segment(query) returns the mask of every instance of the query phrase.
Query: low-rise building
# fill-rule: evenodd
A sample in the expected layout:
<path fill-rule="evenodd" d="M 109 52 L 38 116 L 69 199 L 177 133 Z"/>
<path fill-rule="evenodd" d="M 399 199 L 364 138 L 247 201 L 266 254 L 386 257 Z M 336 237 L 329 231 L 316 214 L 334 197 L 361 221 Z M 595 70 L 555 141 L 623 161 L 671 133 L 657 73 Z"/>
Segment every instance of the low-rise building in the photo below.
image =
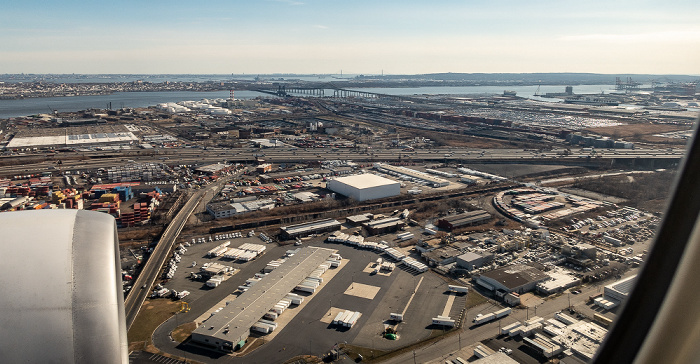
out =
<path fill-rule="evenodd" d="M 373 235 L 389 233 L 398 231 L 400 229 L 405 225 L 404 221 L 397 217 L 390 217 L 362 223 L 362 226 L 366 229 L 369 234 Z"/>
<path fill-rule="evenodd" d="M 266 164 L 261 164 L 256 167 L 256 172 L 262 174 L 272 171 L 272 165 L 268 163 L 264 163 Z"/>
<path fill-rule="evenodd" d="M 479 268 L 488 264 L 493 260 L 493 254 L 482 254 L 474 252 L 467 252 L 463 254 L 456 257 L 456 265 L 460 268 L 465 269 L 469 271 Z"/>
<path fill-rule="evenodd" d="M 368 213 L 366 214 L 357 215 L 346 217 L 346 222 L 354 226 L 358 226 L 364 223 L 370 222 L 373 216 L 373 215 Z"/>
<path fill-rule="evenodd" d="M 238 214 L 260 210 L 269 210 L 275 207 L 275 202 L 271 199 L 262 199 L 258 200 L 235 202 L 226 201 L 207 204 L 207 212 L 216 219 L 227 218 Z"/>
<path fill-rule="evenodd" d="M 522 293 L 532 291 L 539 283 L 549 279 L 545 273 L 536 268 L 526 265 L 521 264 L 517 265 L 513 265 L 500 268 L 490 271 L 484 273 L 478 277 L 476 283 L 487 289 L 496 292 L 498 296 L 500 291 L 504 295 L 511 292 Z"/>
<path fill-rule="evenodd" d="M 626 300 L 636 282 L 637 274 L 629 277 L 617 281 L 604 287 L 603 297 L 600 297 L 594 300 L 595 304 L 605 309 L 610 309 L 616 307 Z"/>
<path fill-rule="evenodd" d="M 470 226 L 485 223 L 491 219 L 491 215 L 487 212 L 483 210 L 476 210 L 459 214 L 447 216 L 438 220 L 436 224 L 440 227 L 451 231 L 458 228 Z"/>
<path fill-rule="evenodd" d="M 551 278 L 537 284 L 537 290 L 542 293 L 549 295 L 554 293 L 561 292 L 568 288 L 581 284 L 581 279 L 560 268 L 556 268 L 545 273 Z"/>
<path fill-rule="evenodd" d="M 341 223 L 333 219 L 325 219 L 311 222 L 282 227 L 281 230 L 285 238 L 293 238 L 307 236 L 311 234 L 314 234 L 332 231 L 340 230 L 341 226 Z"/>

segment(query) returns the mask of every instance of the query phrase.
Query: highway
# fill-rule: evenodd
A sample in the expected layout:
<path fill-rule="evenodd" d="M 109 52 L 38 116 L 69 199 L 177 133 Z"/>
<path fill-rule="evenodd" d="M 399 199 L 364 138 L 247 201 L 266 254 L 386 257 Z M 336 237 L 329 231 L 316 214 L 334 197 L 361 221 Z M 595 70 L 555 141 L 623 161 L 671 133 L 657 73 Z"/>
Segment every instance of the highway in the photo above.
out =
<path fill-rule="evenodd" d="M 50 171 L 85 170 L 122 166 L 134 162 L 164 163 L 169 165 L 214 163 L 223 161 L 245 163 L 254 163 L 259 159 L 274 163 L 300 163 L 324 160 L 350 160 L 359 162 L 402 161 L 425 162 L 423 161 L 452 162 L 465 164 L 476 163 L 529 163 L 574 165 L 609 164 L 615 161 L 632 161 L 636 160 L 678 162 L 686 152 L 682 149 L 557 149 L 546 151 L 540 151 L 517 149 L 484 149 L 445 147 L 410 151 L 394 148 L 365 149 L 361 148 L 299 148 L 291 146 L 285 146 L 274 148 L 238 148 L 232 149 L 210 148 L 206 149 L 192 148 L 172 148 L 147 151 L 138 150 L 73 152 L 61 153 L 53 157 L 36 161 L 41 154 L 1 157 L 0 162 L 11 157 L 14 163 L 0 167 L 0 176 L 9 177 Z M 62 165 L 55 164 L 61 159 Z"/>
<path fill-rule="evenodd" d="M 202 189 L 190 197 L 190 198 L 168 226 L 139 274 L 130 291 L 125 301 L 126 324 L 128 329 L 134 321 L 143 303 L 149 294 L 154 283 L 161 268 L 169 256 L 169 253 L 177 237 L 182 230 L 191 214 L 206 194 L 207 189 Z M 215 188 L 213 183 L 210 187 Z"/>

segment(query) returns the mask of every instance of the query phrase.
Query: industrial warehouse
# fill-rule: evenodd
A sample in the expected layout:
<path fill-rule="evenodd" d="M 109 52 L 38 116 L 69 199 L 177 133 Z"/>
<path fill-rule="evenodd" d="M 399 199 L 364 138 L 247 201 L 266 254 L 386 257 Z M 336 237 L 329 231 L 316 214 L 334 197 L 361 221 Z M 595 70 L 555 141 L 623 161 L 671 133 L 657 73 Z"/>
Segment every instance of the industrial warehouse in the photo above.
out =
<path fill-rule="evenodd" d="M 203 345 L 215 347 L 216 349 L 229 352 L 244 345 L 252 327 L 272 308 L 333 254 L 335 250 L 313 247 L 308 247 L 302 249 L 247 290 L 216 314 L 207 319 L 192 333 L 192 340 Z"/>
<path fill-rule="evenodd" d="M 491 215 L 487 212 L 483 210 L 477 210 L 454 215 L 448 216 L 438 220 L 436 225 L 447 230 L 451 231 L 458 228 L 470 226 L 479 224 L 487 222 L 491 219 Z"/>
<path fill-rule="evenodd" d="M 375 169 L 383 173 L 386 173 L 400 178 L 406 180 L 417 181 L 428 185 L 435 188 L 444 187 L 449 185 L 449 181 L 444 179 L 432 176 L 428 174 L 411 169 L 399 166 L 393 166 L 388 164 L 376 163 L 374 166 Z"/>
<path fill-rule="evenodd" d="M 283 236 L 287 238 L 294 238 L 307 236 L 311 234 L 315 234 L 319 233 L 339 230 L 342 224 L 338 221 L 333 219 L 325 219 L 322 220 L 305 223 L 283 227 L 281 229 Z"/>
<path fill-rule="evenodd" d="M 533 267 L 525 265 L 514 265 L 497 269 L 484 273 L 476 281 L 476 283 L 487 289 L 498 292 L 511 293 L 509 292 L 523 293 L 528 292 L 534 289 L 538 283 L 548 280 L 550 278 L 545 273 Z"/>
<path fill-rule="evenodd" d="M 372 174 L 367 173 L 358 175 L 337 178 L 333 180 L 328 181 L 327 188 L 332 191 L 354 199 L 358 201 L 363 201 L 388 197 L 396 196 L 400 194 L 400 183 L 389 179 Z"/>
<path fill-rule="evenodd" d="M 123 125 L 101 125 L 97 126 L 91 126 L 60 128 L 46 129 L 34 131 L 23 131 L 14 136 L 7 146 L 7 148 L 38 147 L 43 147 L 50 146 L 54 147 L 75 146 L 95 145 L 102 144 L 128 144 L 138 142 L 139 139 Z"/>

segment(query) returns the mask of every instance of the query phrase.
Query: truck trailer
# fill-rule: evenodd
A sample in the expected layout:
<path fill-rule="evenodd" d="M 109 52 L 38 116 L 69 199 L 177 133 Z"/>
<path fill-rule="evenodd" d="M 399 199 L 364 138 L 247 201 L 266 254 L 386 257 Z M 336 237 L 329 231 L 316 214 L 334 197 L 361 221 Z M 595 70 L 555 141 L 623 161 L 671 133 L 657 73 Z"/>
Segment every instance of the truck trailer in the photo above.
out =
<path fill-rule="evenodd" d="M 485 323 L 495 319 L 496 317 L 494 313 L 489 313 L 484 315 L 480 314 L 476 316 L 473 320 L 473 323 L 477 324 L 477 325 Z"/>
<path fill-rule="evenodd" d="M 495 312 L 494 311 L 495 318 L 500 318 L 508 315 L 512 312 L 511 308 L 504 308 Z"/>
<path fill-rule="evenodd" d="M 455 325 L 455 320 L 453 320 L 449 317 L 439 315 L 439 316 L 436 317 L 432 319 L 432 324 L 435 325 L 439 325 L 443 326 L 454 327 Z"/>
<path fill-rule="evenodd" d="M 452 285 L 448 285 L 448 289 L 450 292 L 463 293 L 468 293 L 468 287 L 462 286 Z"/>

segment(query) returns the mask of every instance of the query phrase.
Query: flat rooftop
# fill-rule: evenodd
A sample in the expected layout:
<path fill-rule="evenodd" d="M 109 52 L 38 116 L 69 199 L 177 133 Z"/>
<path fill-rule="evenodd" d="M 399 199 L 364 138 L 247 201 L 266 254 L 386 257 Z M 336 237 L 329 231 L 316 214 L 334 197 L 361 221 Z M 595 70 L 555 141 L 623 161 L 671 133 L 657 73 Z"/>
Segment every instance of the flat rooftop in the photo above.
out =
<path fill-rule="evenodd" d="M 336 178 L 335 181 L 351 186 L 358 189 L 363 189 L 382 186 L 394 185 L 399 184 L 399 182 L 370 173 L 363 174 Z"/>
<path fill-rule="evenodd" d="M 490 278 L 500 283 L 511 290 L 516 288 L 532 282 L 536 282 L 545 280 L 549 278 L 545 273 L 533 267 L 521 264 L 517 265 L 513 265 L 504 267 L 483 273 L 482 276 Z"/>
<path fill-rule="evenodd" d="M 103 133 L 85 134 L 71 135 L 53 136 L 23 137 L 15 137 L 8 143 L 7 148 L 44 146 L 59 145 L 67 145 L 65 146 L 100 143 L 129 142 L 134 142 L 139 140 L 132 132 L 119 133 Z"/>
<path fill-rule="evenodd" d="M 606 286 L 606 288 L 626 297 L 628 296 L 635 284 L 637 275 L 632 276 L 628 277 L 615 282 Z"/>
<path fill-rule="evenodd" d="M 447 180 L 430 175 L 419 171 L 404 167 L 391 165 L 382 163 L 375 163 L 375 168 L 383 169 L 391 171 L 411 177 L 438 184 L 442 184 L 449 183 Z"/>
<path fill-rule="evenodd" d="M 235 343 L 242 337 L 247 337 L 251 327 L 255 323 L 277 303 L 281 300 L 316 269 L 321 264 L 326 261 L 336 250 L 314 247 L 303 247 L 300 251 L 248 289 L 219 312 L 208 319 L 193 332 L 197 334 Z M 227 327 L 228 331 L 224 333 Z"/>
<path fill-rule="evenodd" d="M 309 223 L 305 223 L 296 225 L 292 225 L 285 227 L 280 228 L 285 232 L 290 235 L 294 235 L 306 231 L 311 231 L 328 227 L 340 226 L 341 224 L 337 220 L 331 219 L 323 219 L 325 220 L 314 221 Z"/>

